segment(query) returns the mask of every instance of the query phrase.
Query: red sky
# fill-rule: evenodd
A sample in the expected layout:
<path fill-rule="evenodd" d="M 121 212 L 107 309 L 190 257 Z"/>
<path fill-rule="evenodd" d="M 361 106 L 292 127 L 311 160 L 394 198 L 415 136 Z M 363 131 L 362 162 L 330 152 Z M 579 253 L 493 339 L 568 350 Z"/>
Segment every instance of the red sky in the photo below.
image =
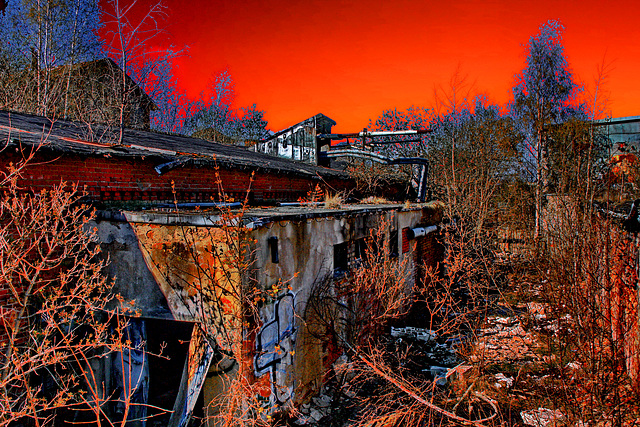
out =
<path fill-rule="evenodd" d="M 200 93 L 214 74 L 228 66 L 235 83 L 237 107 L 256 103 L 259 109 L 265 110 L 270 129 L 279 130 L 320 112 L 338 122 L 334 132 L 360 131 L 385 108 L 436 107 L 434 91 L 447 90 L 456 69 L 472 86 L 473 93 L 485 93 L 491 101 L 502 104 L 509 100 L 515 74 L 524 68 L 525 45 L 541 24 L 550 19 L 557 19 L 565 26 L 564 39 L 565 52 L 577 80 L 592 88 L 598 65 L 607 64 L 606 85 L 612 117 L 640 115 L 640 85 L 638 67 L 640 60 L 640 4 L 638 0 L 605 2 L 592 0 L 572 1 L 545 0 L 509 1 L 436 0 L 430 1 L 393 0 L 342 1 L 338 0 L 306 1 L 263 0 L 257 1 L 168 0 L 168 29 L 174 45 L 189 45 L 189 56 L 179 60 L 177 74 L 180 84 L 193 97 Z"/>

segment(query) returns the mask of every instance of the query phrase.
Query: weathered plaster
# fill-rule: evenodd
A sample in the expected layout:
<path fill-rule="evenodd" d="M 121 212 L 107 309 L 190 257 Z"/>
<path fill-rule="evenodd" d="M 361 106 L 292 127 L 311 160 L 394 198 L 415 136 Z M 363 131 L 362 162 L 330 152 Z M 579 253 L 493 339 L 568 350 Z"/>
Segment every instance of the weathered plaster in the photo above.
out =
<path fill-rule="evenodd" d="M 334 246 L 348 242 L 352 245 L 381 224 L 385 226 L 384 234 L 389 237 L 392 231 L 397 231 L 397 247 L 402 248 L 402 228 L 421 226 L 438 218 L 440 208 L 410 209 L 386 206 L 380 209 L 369 207 L 360 209 L 328 210 L 298 209 L 293 215 L 271 210 L 261 217 L 254 214 L 243 221 L 249 226 L 243 230 L 247 252 L 247 272 L 242 275 L 225 254 L 231 253 L 228 229 L 213 224 L 212 215 L 204 214 L 176 215 L 140 213 L 127 217 L 135 222 L 102 221 L 97 224 L 102 244 L 112 261 L 110 271 L 116 279 L 116 288 L 125 297 L 134 300 L 142 315 L 166 317 L 170 312 L 175 319 L 217 324 L 234 323 L 240 316 L 241 306 L 233 297 L 233 287 L 252 279 L 267 297 L 258 307 L 262 323 L 256 333 L 246 337 L 249 347 L 256 351 L 253 360 L 254 374 L 260 383 L 266 380 L 272 390 L 264 396 L 265 407 L 285 405 L 302 400 L 321 384 L 329 351 L 310 335 L 304 315 L 306 306 L 315 284 L 334 275 Z M 410 242 L 408 252 L 398 251 L 399 261 L 408 260 L 407 293 L 414 285 L 415 244 Z M 209 399 L 222 387 L 218 377 L 205 380 L 204 388 Z M 272 259 L 270 238 L 277 238 L 278 263 Z"/>

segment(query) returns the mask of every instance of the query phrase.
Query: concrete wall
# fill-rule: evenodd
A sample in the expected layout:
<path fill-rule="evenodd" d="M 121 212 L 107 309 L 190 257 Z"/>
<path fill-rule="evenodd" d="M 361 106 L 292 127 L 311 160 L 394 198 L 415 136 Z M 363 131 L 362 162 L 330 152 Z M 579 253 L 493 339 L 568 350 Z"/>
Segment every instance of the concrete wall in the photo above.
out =
<path fill-rule="evenodd" d="M 278 319 L 281 329 L 291 328 L 296 332 L 286 336 L 261 351 L 268 352 L 277 347 L 286 353 L 293 351 L 298 357 L 280 359 L 275 356 L 268 372 L 256 363 L 256 377 L 269 374 L 275 390 L 289 390 L 272 396 L 272 404 L 284 404 L 281 395 L 302 397 L 310 393 L 320 385 L 324 372 L 325 365 L 332 362 L 326 348 L 311 338 L 304 326 L 311 320 L 305 318 L 305 308 L 315 284 L 334 274 L 334 246 L 349 242 L 354 246 L 356 241 L 365 237 L 369 231 L 384 223 L 390 231 L 415 226 L 419 223 L 422 215 L 421 210 L 400 212 L 394 211 L 365 213 L 335 217 L 317 218 L 304 221 L 279 221 L 255 230 L 251 235 L 256 239 L 255 256 L 255 266 L 257 281 L 266 289 L 276 285 L 287 288 L 279 294 L 280 298 L 290 300 L 296 309 L 279 316 L 275 314 L 276 304 L 264 306 L 261 311 L 263 319 Z M 272 262 L 269 238 L 277 238 L 279 259 L 277 263 Z M 413 272 L 413 251 L 398 256 L 408 258 Z M 401 233 L 396 233 L 398 240 L 402 237 Z M 413 284 L 413 275 L 408 282 Z M 399 240 L 395 245 L 402 245 Z"/>
<path fill-rule="evenodd" d="M 260 320 L 253 333 L 243 335 L 243 347 L 251 349 L 254 381 L 264 385 L 260 398 L 265 410 L 302 401 L 321 386 L 326 368 L 339 354 L 311 336 L 307 328 L 306 307 L 315 285 L 326 279 L 333 280 L 337 263 L 351 265 L 357 262 L 359 241 L 380 225 L 384 225 L 384 236 L 392 236 L 397 241 L 385 243 L 397 248 L 398 261 L 407 260 L 407 292 L 411 292 L 421 258 L 429 259 L 428 245 L 407 240 L 406 229 L 438 222 L 440 217 L 427 213 L 434 208 L 405 210 L 398 206 L 315 212 L 311 209 L 306 214 L 266 216 L 260 219 L 252 218 L 241 236 L 230 236 L 227 228 L 211 225 L 222 218 L 218 215 L 190 214 L 161 216 L 149 213 L 125 214 L 130 222 L 100 221 L 96 223 L 104 250 L 111 259 L 110 274 L 115 278 L 118 291 L 127 299 L 134 300 L 136 308 L 143 317 L 174 318 L 178 320 L 201 322 L 215 329 L 219 323 L 233 329 L 242 328 L 238 314 L 242 308 L 233 291 L 233 286 L 257 285 L 263 296 L 257 305 Z M 247 262 L 239 269 L 224 265 L 224 255 L 238 249 L 233 245 L 240 238 L 246 251 L 235 261 Z M 222 377 L 210 374 L 202 386 L 209 400 L 222 390 Z M 216 331 L 219 347 L 230 350 L 230 343 Z M 336 256 L 337 247 L 345 248 L 346 261 Z M 277 260 L 273 255 L 277 247 Z"/>

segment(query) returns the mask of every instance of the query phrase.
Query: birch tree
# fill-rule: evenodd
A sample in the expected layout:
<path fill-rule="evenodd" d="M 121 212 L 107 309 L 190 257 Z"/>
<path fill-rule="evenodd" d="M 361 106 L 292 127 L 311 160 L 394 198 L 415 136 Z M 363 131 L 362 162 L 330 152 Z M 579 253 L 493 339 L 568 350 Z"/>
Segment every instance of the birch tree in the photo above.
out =
<path fill-rule="evenodd" d="M 4 11 L 0 16 L 0 72 L 2 76 L 0 90 L 0 107 L 46 115 L 52 114 L 58 104 L 62 104 L 66 116 L 71 66 L 75 63 L 100 57 L 101 45 L 97 32 L 101 26 L 101 12 L 97 0 L 16 0 L 8 3 Z M 52 78 L 54 70 L 67 65 L 58 75 L 64 72 L 65 78 Z"/>
<path fill-rule="evenodd" d="M 580 107 L 575 108 L 575 97 L 580 88 L 574 81 L 571 69 L 565 56 L 562 41 L 563 26 L 557 21 L 550 20 L 542 25 L 538 33 L 531 37 L 527 46 L 526 66 L 520 74 L 516 75 L 517 82 L 513 89 L 514 98 L 511 107 L 512 115 L 522 124 L 525 137 L 525 156 L 531 159 L 535 175 L 536 190 L 535 201 L 536 210 L 535 231 L 536 240 L 541 235 L 543 199 L 549 188 L 549 166 L 548 133 L 551 126 L 560 124 L 579 113 Z"/>

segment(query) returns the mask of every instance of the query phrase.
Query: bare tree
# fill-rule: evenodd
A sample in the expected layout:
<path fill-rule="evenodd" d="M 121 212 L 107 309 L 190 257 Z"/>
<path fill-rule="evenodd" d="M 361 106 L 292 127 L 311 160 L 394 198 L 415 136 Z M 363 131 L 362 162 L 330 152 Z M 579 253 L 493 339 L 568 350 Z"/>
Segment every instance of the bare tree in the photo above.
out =
<path fill-rule="evenodd" d="M 94 0 L 36 1 L 17 0 L 8 5 L 6 11 L 0 17 L 0 30 L 3 40 L 8 41 L 0 49 L 2 81 L 0 103 L 3 107 L 48 116 L 52 116 L 66 111 L 69 87 L 69 79 L 74 63 L 97 58 L 100 44 L 96 32 L 100 25 L 100 8 Z"/>
<path fill-rule="evenodd" d="M 154 2 L 149 6 L 145 6 L 142 12 L 136 10 L 141 7 L 136 0 L 129 1 L 113 0 L 108 0 L 104 11 L 106 31 L 106 51 L 109 56 L 114 59 L 122 71 L 119 77 L 119 140 L 122 140 L 129 101 L 129 97 L 132 93 L 133 88 L 128 79 L 127 73 L 133 68 L 142 66 L 146 57 L 153 54 L 145 50 L 151 41 L 156 39 L 164 32 L 160 21 L 166 16 L 166 6 L 160 1 Z"/>

